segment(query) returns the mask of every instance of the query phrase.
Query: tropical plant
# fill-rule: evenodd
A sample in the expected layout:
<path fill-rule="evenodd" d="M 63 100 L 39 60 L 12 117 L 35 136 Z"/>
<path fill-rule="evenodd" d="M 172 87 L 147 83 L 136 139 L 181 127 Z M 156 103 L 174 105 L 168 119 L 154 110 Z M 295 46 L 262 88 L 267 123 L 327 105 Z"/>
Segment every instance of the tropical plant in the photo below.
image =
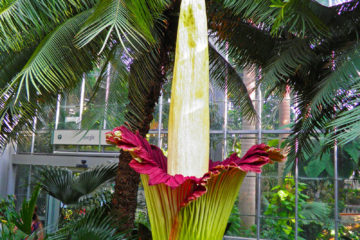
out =
<path fill-rule="evenodd" d="M 70 170 L 65 168 L 53 167 L 50 166 L 42 167 L 37 176 L 35 176 L 44 191 L 45 191 L 50 195 L 59 200 L 64 204 L 77 204 L 80 200 L 85 198 L 91 194 L 104 184 L 114 179 L 116 175 L 117 164 L 108 164 L 104 165 L 100 165 L 90 169 L 77 174 Z"/>
<path fill-rule="evenodd" d="M 72 239 L 73 240 L 87 239 L 112 240 L 124 239 L 127 233 L 123 232 L 119 233 L 115 226 L 115 219 L 109 215 L 110 207 L 105 205 L 105 206 L 92 209 L 85 214 L 78 218 L 74 220 L 70 221 L 61 228 L 56 232 L 49 235 L 47 239 L 58 240 Z"/>
<path fill-rule="evenodd" d="M 32 229 L 31 229 L 36 202 L 41 189 L 39 185 L 37 185 L 34 190 L 29 200 L 24 200 L 21 207 L 19 211 L 16 210 L 15 203 L 15 198 L 9 195 L 7 199 L 2 199 L 0 203 L 0 210 L 1 232 L 1 239 L 19 240 L 37 233 L 32 233 Z"/>
<path fill-rule="evenodd" d="M 299 183 L 298 188 L 298 206 L 295 206 L 295 184 L 293 178 L 286 178 L 282 185 L 275 186 L 264 200 L 265 200 L 265 209 L 264 229 L 261 233 L 264 238 L 275 239 L 291 239 L 295 237 L 295 208 L 298 207 L 299 217 L 299 223 L 298 230 L 300 234 L 299 239 L 315 239 L 321 232 L 321 227 L 317 229 L 317 232 L 311 233 L 305 229 L 315 225 L 321 225 L 321 223 L 325 223 L 330 213 L 330 209 L 327 204 L 320 202 L 308 202 L 309 197 L 302 193 L 307 187 L 305 183 Z M 307 233 L 305 235 L 301 232 Z"/>
<path fill-rule="evenodd" d="M 289 87 L 297 105 L 296 110 L 297 118 L 292 128 L 293 132 L 288 141 L 289 146 L 299 146 L 296 150 L 291 147 L 288 161 L 293 162 L 296 156 L 300 161 L 304 160 L 305 154 L 311 154 L 313 149 L 313 139 L 318 139 L 323 134 L 331 136 L 330 140 L 333 145 L 336 138 L 338 144 L 346 143 L 356 138 L 359 134 L 359 129 L 356 119 L 359 109 L 357 102 L 358 84 L 358 35 L 359 29 L 357 23 L 359 18 L 357 1 L 353 1 L 329 8 L 321 5 L 314 1 L 301 1 L 297 0 L 285 1 L 235 1 L 227 0 L 222 3 L 213 0 L 211 4 L 218 4 L 216 10 L 209 8 L 209 19 L 222 19 L 222 25 L 211 21 L 210 25 L 223 49 L 227 49 L 234 63 L 240 66 L 250 66 L 254 65 L 261 69 L 261 77 L 259 81 L 270 93 L 278 95 L 281 99 Z"/>

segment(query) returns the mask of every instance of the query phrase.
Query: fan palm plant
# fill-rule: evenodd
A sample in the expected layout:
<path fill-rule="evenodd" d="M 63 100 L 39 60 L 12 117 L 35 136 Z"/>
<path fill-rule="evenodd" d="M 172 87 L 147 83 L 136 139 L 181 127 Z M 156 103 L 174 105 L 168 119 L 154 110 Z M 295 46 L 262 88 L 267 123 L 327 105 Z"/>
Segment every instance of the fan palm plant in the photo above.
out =
<path fill-rule="evenodd" d="M 36 178 L 39 182 L 43 190 L 47 192 L 50 195 L 59 200 L 64 204 L 74 204 L 78 203 L 80 199 L 92 193 L 100 186 L 114 179 L 116 175 L 117 164 L 110 164 L 106 165 L 101 165 L 76 175 L 69 169 L 54 167 L 43 167 L 40 171 Z"/>

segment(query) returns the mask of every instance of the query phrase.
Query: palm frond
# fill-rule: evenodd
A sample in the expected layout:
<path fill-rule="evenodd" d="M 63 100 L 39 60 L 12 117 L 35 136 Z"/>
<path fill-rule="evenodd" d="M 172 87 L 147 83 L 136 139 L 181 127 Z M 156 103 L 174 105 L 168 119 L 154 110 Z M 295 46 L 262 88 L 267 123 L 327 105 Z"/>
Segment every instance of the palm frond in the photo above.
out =
<path fill-rule="evenodd" d="M 108 165 L 98 166 L 94 168 L 81 173 L 80 173 L 78 177 L 74 176 L 73 172 L 67 169 L 54 167 L 44 167 L 40 172 L 39 176 L 35 176 L 39 182 L 44 190 L 53 197 L 58 199 L 65 204 L 76 204 L 79 200 L 82 197 L 92 193 L 94 191 L 101 185 L 105 183 L 114 178 L 116 174 L 117 164 L 110 164 Z"/>
<path fill-rule="evenodd" d="M 342 49 L 338 55 L 334 50 L 334 55 L 332 59 L 329 60 L 333 62 L 332 63 L 334 70 L 327 75 L 318 85 L 317 83 L 316 89 L 319 89 L 314 96 L 312 104 L 312 108 L 315 108 L 316 106 L 334 104 L 335 101 L 341 101 L 338 97 L 342 95 L 338 92 L 347 90 L 345 89 L 350 89 L 356 84 L 360 82 L 360 74 L 359 76 L 360 68 L 360 44 L 356 44 L 348 49 Z"/>
<path fill-rule="evenodd" d="M 346 97 L 350 100 L 344 101 L 343 99 L 343 105 L 337 110 L 336 117 L 329 125 L 328 128 L 333 130 L 330 134 L 329 142 L 336 142 L 341 145 L 348 143 L 354 140 L 360 136 L 360 123 L 359 118 L 360 114 L 359 99 L 360 84 L 358 83 L 350 90 L 346 91 Z"/>
<path fill-rule="evenodd" d="M 216 2 L 210 4 L 208 12 L 209 20 L 209 28 L 211 31 L 211 36 L 216 39 L 216 45 L 224 52 L 226 51 L 234 63 L 240 67 L 244 67 L 253 65 L 262 66 L 267 62 L 267 60 L 273 56 L 273 49 L 277 41 L 275 38 L 270 35 L 270 31 L 264 26 L 254 25 L 251 21 L 247 21 L 241 17 L 237 16 L 231 11 L 225 8 L 220 4 Z M 257 9 L 253 10 L 257 12 Z"/>
<path fill-rule="evenodd" d="M 22 70 L 13 78 L 9 84 L 1 93 L 1 97 L 12 92 L 16 100 L 21 96 L 25 96 L 27 100 L 31 99 L 31 94 L 38 95 L 49 93 L 54 93 L 58 91 L 75 85 L 82 73 L 92 68 L 96 61 L 97 57 L 92 54 L 92 46 L 78 50 L 73 46 L 72 41 L 74 36 L 89 15 L 91 11 L 86 11 L 72 18 L 57 28 L 40 43 Z"/>
<path fill-rule="evenodd" d="M 129 105 L 127 107 L 127 112 L 125 116 L 125 119 L 130 125 L 133 130 L 138 129 L 147 132 L 148 129 L 146 130 L 152 119 L 152 113 L 156 103 L 160 94 L 161 84 L 164 80 L 164 76 L 161 72 L 161 57 L 158 52 L 157 48 L 153 48 L 150 52 L 139 57 L 134 61 L 130 68 L 130 74 L 128 80 L 129 89 L 128 90 Z"/>
<path fill-rule="evenodd" d="M 132 62 L 130 66 L 130 72 L 128 78 L 128 95 L 129 103 L 126 109 L 125 119 L 133 130 L 139 130 L 142 135 L 146 134 L 148 132 L 150 123 L 153 118 L 152 114 L 161 92 L 161 87 L 165 80 L 166 73 L 170 67 L 170 59 L 168 53 L 170 49 L 174 49 L 175 43 L 175 39 L 167 37 L 177 30 L 169 28 L 165 31 L 166 27 L 162 22 L 157 21 L 152 32 L 158 44 L 150 46 L 149 50 L 138 55 Z"/>
<path fill-rule="evenodd" d="M 278 86 L 285 83 L 286 84 L 290 77 L 296 75 L 298 71 L 313 65 L 315 61 L 320 61 L 319 57 L 314 50 L 310 47 L 310 43 L 306 40 L 302 39 L 295 39 L 290 41 L 277 44 L 276 54 L 268 60 L 263 69 L 261 82 L 265 88 L 271 90 L 278 89 Z"/>
<path fill-rule="evenodd" d="M 101 208 L 96 208 L 87 213 L 79 219 L 71 222 L 66 225 L 55 233 L 50 235 L 47 239 L 52 240 L 82 239 L 87 239 L 110 240 L 119 240 L 124 239 L 128 232 L 118 233 L 115 226 L 120 223 L 115 224 L 115 220 L 108 214 L 109 208 L 106 206 Z"/>
<path fill-rule="evenodd" d="M 161 5 L 156 7 L 154 3 L 150 3 L 151 9 L 148 8 L 148 1 L 140 0 L 142 1 L 112 0 L 103 0 L 98 3 L 93 14 L 88 19 L 76 37 L 76 42 L 79 47 L 83 47 L 89 43 L 101 33 L 106 32 L 106 36 L 103 44 L 100 50 L 101 53 L 105 47 L 109 42 L 113 45 L 115 41 L 119 42 L 126 51 L 129 45 L 135 50 L 146 49 L 147 45 L 146 41 L 154 43 L 154 39 L 151 33 L 151 30 L 154 23 L 153 16 L 157 17 L 159 13 L 150 12 L 153 10 L 162 11 Z M 158 0 L 157 2 L 163 3 L 167 2 Z"/>
<path fill-rule="evenodd" d="M 300 212 L 298 213 L 304 218 L 309 220 L 302 220 L 304 224 L 309 224 L 313 221 L 317 221 L 324 222 L 328 217 L 330 213 L 331 212 L 329 207 L 328 204 L 320 202 L 307 202 L 302 204 L 302 208 Z"/>
<path fill-rule="evenodd" d="M 227 59 L 224 53 L 213 44 L 210 41 L 209 46 L 210 72 L 210 78 L 215 81 L 217 85 L 223 89 L 227 89 L 229 95 L 234 102 L 235 105 L 239 106 L 242 110 L 243 116 L 249 118 L 247 119 L 252 119 L 256 118 L 256 111 L 247 90 L 246 86 L 243 82 L 241 75 Z"/>
<path fill-rule="evenodd" d="M 115 164 L 109 164 L 101 166 L 99 166 L 81 173 L 75 180 L 73 185 L 72 187 L 84 195 L 88 195 L 101 185 L 113 179 L 116 175 L 117 167 L 118 163 L 113 163 Z"/>
<path fill-rule="evenodd" d="M 20 101 L 15 105 L 1 99 L 0 102 L 0 120 L 2 123 L 0 126 L 0 149 L 3 149 L 10 141 L 15 140 L 19 143 L 24 143 L 29 140 L 31 135 L 33 131 L 33 124 L 34 118 L 39 112 L 37 110 L 39 106 L 36 102 Z"/>
<path fill-rule="evenodd" d="M 31 46 L 32 44 L 40 39 L 58 24 L 60 24 L 75 13 L 82 11 L 94 5 L 96 1 L 94 0 L 86 0 L 74 1 L 70 0 L 64 1 L 60 1 L 40 0 L 36 1 L 20 0 L 6 0 L 0 2 L 0 23 L 2 31 L 0 33 L 0 48 L 4 51 L 13 50 L 18 51 L 27 46 Z"/>
<path fill-rule="evenodd" d="M 30 200 L 24 200 L 21 207 L 19 217 L 15 223 L 15 224 L 19 229 L 25 233 L 31 235 L 32 231 L 31 227 L 33 219 L 32 219 L 37 199 L 41 189 L 39 185 L 37 186 L 36 186 L 31 196 Z"/>
<path fill-rule="evenodd" d="M 5 52 L 0 52 L 0 88 L 3 89 L 8 83 L 23 67 L 32 54 L 34 50 L 34 46 L 30 48 L 26 48 L 19 52 L 13 52 L 9 53 Z"/>
<path fill-rule="evenodd" d="M 249 0 L 245 1 L 223 0 L 224 6 L 245 19 L 249 19 L 254 24 L 265 24 L 273 35 L 282 35 L 284 32 L 291 33 L 303 38 L 310 35 L 317 36 L 323 36 L 328 34 L 328 30 L 326 25 L 318 15 L 318 11 L 322 11 L 321 7 L 317 6 L 310 0 L 277 1 L 266 0 L 264 1 L 257 1 Z"/>
<path fill-rule="evenodd" d="M 125 110 L 128 103 L 128 79 L 129 73 L 128 66 L 128 59 L 124 57 L 126 56 L 120 47 L 115 46 L 111 51 L 106 61 L 100 69 L 100 73 L 95 83 L 91 88 L 92 95 L 86 106 L 86 111 L 84 112 L 84 116 L 82 120 L 82 127 L 85 129 L 103 129 L 106 120 L 106 128 L 111 129 L 117 126 L 124 124 L 125 119 Z M 104 101 L 106 97 L 108 101 Z"/>

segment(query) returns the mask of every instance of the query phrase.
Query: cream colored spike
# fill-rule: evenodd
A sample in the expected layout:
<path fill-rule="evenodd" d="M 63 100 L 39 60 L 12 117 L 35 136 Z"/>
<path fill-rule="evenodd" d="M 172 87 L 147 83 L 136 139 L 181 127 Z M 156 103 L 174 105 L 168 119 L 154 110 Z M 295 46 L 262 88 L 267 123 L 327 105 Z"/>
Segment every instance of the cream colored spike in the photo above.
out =
<path fill-rule="evenodd" d="M 208 171 L 209 157 L 209 66 L 208 45 L 207 24 L 205 0 L 182 0 L 177 37 L 176 49 L 176 53 L 171 95 L 168 140 L 168 173 L 172 175 L 179 174 L 186 176 L 193 176 L 200 177 Z"/>

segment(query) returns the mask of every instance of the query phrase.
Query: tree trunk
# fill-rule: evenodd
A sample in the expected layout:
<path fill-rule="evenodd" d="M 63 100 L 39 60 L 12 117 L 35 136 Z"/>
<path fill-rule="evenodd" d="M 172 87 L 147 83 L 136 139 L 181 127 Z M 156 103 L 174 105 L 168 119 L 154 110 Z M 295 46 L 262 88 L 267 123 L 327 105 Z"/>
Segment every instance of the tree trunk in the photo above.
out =
<path fill-rule="evenodd" d="M 159 41 L 159 45 L 148 52 L 148 56 L 141 56 L 134 60 L 130 68 L 129 87 L 129 98 L 130 102 L 127 107 L 128 110 L 125 117 L 128 122 L 129 129 L 133 131 L 139 131 L 140 135 L 145 137 L 150 128 L 150 124 L 153 119 L 153 114 L 155 106 L 161 93 L 161 87 L 164 81 L 167 68 L 169 62 L 167 53 L 169 47 L 172 47 L 168 35 L 163 35 Z M 139 174 L 129 167 L 129 163 L 132 159 L 129 153 L 121 151 L 119 159 L 118 171 L 115 182 L 115 192 L 112 201 L 112 212 L 118 220 L 119 231 L 128 230 L 134 227 L 135 214 L 137 205 L 137 194 L 140 181 Z M 145 61 L 151 61 L 157 68 L 155 72 L 149 72 L 144 68 Z M 167 26 L 161 23 L 161 26 L 166 28 Z M 138 91 L 140 86 L 141 92 Z"/>
<path fill-rule="evenodd" d="M 239 195 L 239 209 L 240 215 L 246 215 L 241 217 L 242 223 L 242 228 L 246 229 L 250 229 L 255 223 L 256 203 L 256 174 L 250 171 L 246 176 L 242 184 Z M 248 69 L 244 69 L 244 75 L 243 79 L 246 86 L 248 90 L 250 96 L 254 104 L 255 98 L 255 91 L 250 92 L 255 88 L 255 70 L 251 70 L 247 68 Z M 251 147 L 257 143 L 256 134 L 246 134 L 242 136 L 240 141 L 241 145 L 241 155 L 243 156 Z M 242 120 L 242 130 L 256 130 L 256 121 L 250 121 L 244 117 Z M 254 216 L 247 216 L 252 215 Z"/>
<path fill-rule="evenodd" d="M 285 130 L 290 130 L 290 127 L 283 128 L 284 126 L 289 125 L 290 121 L 290 91 L 289 87 L 287 87 L 286 92 L 282 101 L 280 104 L 279 109 L 279 127 Z M 286 162 L 286 158 L 284 161 L 278 163 L 278 174 L 279 178 L 278 179 L 278 183 L 279 185 L 283 182 L 281 177 L 283 175 Z M 280 134 L 279 137 L 279 147 L 281 147 L 281 143 L 290 135 L 288 134 Z M 285 156 L 286 156 L 287 148 L 283 150 Z"/>
<path fill-rule="evenodd" d="M 112 212 L 118 221 L 119 231 L 122 231 L 130 229 L 134 227 L 135 212 L 137 205 L 137 196 L 138 186 L 140 181 L 139 174 L 130 168 L 129 163 L 132 158 L 130 154 L 121 150 L 119 159 L 119 163 L 118 167 L 117 174 L 115 181 L 115 190 L 112 201 Z"/>
<path fill-rule="evenodd" d="M 128 152 L 120 151 L 119 162 L 117 174 L 115 181 L 115 190 L 112 201 L 112 211 L 119 223 L 119 231 L 129 230 L 134 227 L 135 214 L 137 205 L 137 196 L 138 188 L 140 181 L 139 174 L 134 171 L 129 165 L 129 164 L 132 159 L 131 155 Z M 152 114 L 154 110 L 155 105 L 160 95 L 161 84 L 162 84 L 161 78 L 159 78 L 159 81 L 153 81 L 151 89 L 147 97 L 147 102 L 144 106 L 144 111 L 148 117 L 143 117 L 143 122 L 139 122 L 137 130 L 144 138 L 148 132 L 150 128 L 150 124 L 153 118 Z"/>

